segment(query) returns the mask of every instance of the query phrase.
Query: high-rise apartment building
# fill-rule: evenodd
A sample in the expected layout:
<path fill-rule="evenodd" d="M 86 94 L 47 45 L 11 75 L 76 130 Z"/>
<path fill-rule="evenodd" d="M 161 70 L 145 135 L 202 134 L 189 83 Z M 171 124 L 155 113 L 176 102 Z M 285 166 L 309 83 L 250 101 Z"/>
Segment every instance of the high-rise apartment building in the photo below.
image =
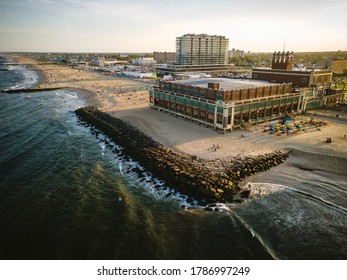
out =
<path fill-rule="evenodd" d="M 176 63 L 174 64 L 157 65 L 156 70 L 158 74 L 173 74 L 173 75 L 185 73 L 204 73 L 221 74 L 229 71 L 228 61 L 228 54 L 229 40 L 224 36 L 201 34 L 186 34 L 176 38 Z"/>
<path fill-rule="evenodd" d="M 212 35 L 202 34 L 187 34 L 176 38 L 176 64 L 183 65 L 224 65 L 228 64 L 228 52 L 229 40 L 223 36 Z"/>

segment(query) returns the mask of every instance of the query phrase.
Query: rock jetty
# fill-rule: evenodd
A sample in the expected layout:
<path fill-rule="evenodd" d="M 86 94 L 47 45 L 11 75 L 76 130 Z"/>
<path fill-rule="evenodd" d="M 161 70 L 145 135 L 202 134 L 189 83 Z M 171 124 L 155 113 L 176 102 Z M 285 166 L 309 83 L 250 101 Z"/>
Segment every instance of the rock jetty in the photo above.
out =
<path fill-rule="evenodd" d="M 201 160 L 196 157 L 178 153 L 171 150 L 163 146 L 127 123 L 108 114 L 100 111 L 94 107 L 84 107 L 75 111 L 79 119 L 93 126 L 101 131 L 116 143 L 124 148 L 123 153 L 131 157 L 158 178 L 164 180 L 166 184 L 178 191 L 195 199 L 202 205 L 211 203 L 239 201 L 249 196 L 250 190 L 242 191 L 239 185 L 240 180 L 255 173 L 268 170 L 272 167 L 284 162 L 289 152 L 279 151 L 256 156 L 232 157 L 211 161 Z"/>
<path fill-rule="evenodd" d="M 45 88 L 31 88 L 13 89 L 9 89 L 0 91 L 2 93 L 12 94 L 14 93 L 29 92 L 46 91 L 51 91 L 55 90 L 64 89 L 64 87 L 49 87 Z"/>

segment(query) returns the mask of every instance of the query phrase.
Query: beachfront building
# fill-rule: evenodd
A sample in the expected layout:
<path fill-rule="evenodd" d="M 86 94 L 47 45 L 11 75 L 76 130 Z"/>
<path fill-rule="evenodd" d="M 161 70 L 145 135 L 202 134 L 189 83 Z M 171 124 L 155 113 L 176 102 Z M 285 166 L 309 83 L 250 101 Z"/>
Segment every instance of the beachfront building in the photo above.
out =
<path fill-rule="evenodd" d="M 332 79 L 332 71 L 325 69 L 312 69 L 308 70 L 304 69 L 294 69 L 293 66 L 294 56 L 293 52 L 274 52 L 272 59 L 272 65 L 271 69 L 267 68 L 256 68 L 252 69 L 252 79 L 262 80 L 271 82 L 280 83 L 292 83 L 294 88 L 311 87 L 322 87 L 326 89 L 330 87 Z"/>
<path fill-rule="evenodd" d="M 313 88 L 303 88 L 299 91 L 293 91 L 291 83 L 285 83 L 279 84 L 253 80 L 241 80 L 221 78 L 201 78 L 203 79 L 168 81 L 160 81 L 158 86 L 153 87 L 150 91 L 149 102 L 151 108 L 159 111 L 166 112 L 174 116 L 179 116 L 209 127 L 227 132 L 239 127 L 243 124 L 249 123 L 254 124 L 277 119 L 284 116 L 288 113 L 301 113 L 306 110 L 319 108 L 344 101 L 344 92 L 326 95 Z"/>
<path fill-rule="evenodd" d="M 171 81 L 162 80 L 150 90 L 149 102 L 152 109 L 165 112 L 226 132 L 247 123 L 257 123 L 277 119 L 284 116 L 288 113 L 300 113 L 306 110 L 320 108 L 324 106 L 328 107 L 344 101 L 344 94 L 342 90 L 331 87 L 332 72 L 328 70 L 315 70 L 305 71 L 293 70 L 293 53 L 275 52 L 273 56 L 271 69 L 252 69 L 252 79 L 200 78 Z M 195 64 L 202 60 L 205 67 L 223 66 L 221 53 L 212 59 L 207 55 L 203 58 L 194 55 L 194 48 L 200 49 L 198 37 L 188 34 L 178 38 L 177 42 L 178 50 L 176 54 L 176 61 L 183 64 L 163 65 L 161 69 L 169 70 L 173 68 L 176 78 L 179 77 L 178 73 L 183 76 L 182 71 L 199 72 L 199 66 Z M 192 41 L 186 43 L 187 37 Z M 215 36 L 222 41 L 221 36 Z M 202 40 L 205 35 L 201 35 Z M 211 64 L 206 64 L 208 60 Z"/>
<path fill-rule="evenodd" d="M 156 110 L 165 112 L 177 116 L 226 132 L 247 122 L 252 123 L 257 123 L 278 118 L 288 113 L 296 112 L 301 113 L 305 108 L 305 92 L 300 92 L 292 93 L 292 84 L 280 84 L 251 80 L 241 80 L 221 78 L 205 78 L 203 79 L 168 81 L 162 81 L 150 91 L 150 107 Z"/>
<path fill-rule="evenodd" d="M 149 102 L 150 108 L 175 116 L 179 116 L 191 121 L 226 132 L 247 124 L 246 123 L 254 124 L 277 119 L 284 116 L 288 113 L 301 113 L 307 110 L 320 108 L 324 106 L 334 106 L 338 103 L 344 103 L 345 93 L 332 90 L 327 94 L 314 88 L 302 88 L 299 90 L 294 90 L 291 83 L 271 83 L 263 81 L 254 80 L 219 78 L 201 78 L 199 79 L 191 79 L 171 81 L 159 81 L 159 84 L 151 89 L 149 93 Z"/>
<path fill-rule="evenodd" d="M 191 72 L 192 73 L 208 73 L 219 74 L 228 72 L 229 68 L 228 63 L 228 52 L 229 40 L 224 36 L 201 34 L 187 34 L 176 38 L 176 55 L 174 64 L 160 64 L 155 66 L 157 73 L 163 75 Z"/>

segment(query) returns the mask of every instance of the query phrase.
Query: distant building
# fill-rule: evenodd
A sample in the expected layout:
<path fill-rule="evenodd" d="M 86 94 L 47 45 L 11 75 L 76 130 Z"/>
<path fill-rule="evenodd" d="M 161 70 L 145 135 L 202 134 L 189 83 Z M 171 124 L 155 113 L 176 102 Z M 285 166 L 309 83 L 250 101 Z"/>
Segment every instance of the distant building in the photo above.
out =
<path fill-rule="evenodd" d="M 327 69 L 331 69 L 334 74 L 342 74 L 347 71 L 347 60 L 337 59 L 332 58 L 334 57 L 330 57 L 326 60 L 322 61 L 318 61 L 316 64 L 317 67 L 325 68 Z"/>
<path fill-rule="evenodd" d="M 105 57 L 98 57 L 100 58 L 95 58 L 90 61 L 90 65 L 95 66 L 101 67 L 110 66 L 121 63 L 122 62 L 120 62 L 116 60 L 106 60 Z"/>
<path fill-rule="evenodd" d="M 173 63 L 175 62 L 176 53 L 174 52 L 153 52 L 153 56 L 155 61 L 159 64 L 170 63 L 168 62 Z"/>
<path fill-rule="evenodd" d="M 294 87 L 301 87 L 324 86 L 330 86 L 332 79 L 332 72 L 329 70 L 319 70 L 315 69 L 307 70 L 293 70 L 293 59 L 294 57 L 293 52 L 274 52 L 272 59 L 272 65 L 271 69 L 265 68 L 256 68 L 252 69 L 252 79 L 263 80 L 271 82 L 282 83 L 292 83 Z"/>
<path fill-rule="evenodd" d="M 341 74 L 347 71 L 347 60 L 331 60 L 328 66 L 331 67 L 333 73 L 340 74 Z"/>
<path fill-rule="evenodd" d="M 100 58 L 95 58 L 90 61 L 90 65 L 93 66 L 104 67 L 105 65 L 105 57 L 98 57 Z"/>
<path fill-rule="evenodd" d="M 229 58 L 238 57 L 244 57 L 244 51 L 242 50 L 236 49 L 236 51 L 234 47 L 233 49 L 228 51 Z"/>
<path fill-rule="evenodd" d="M 132 60 L 132 64 L 136 65 L 149 66 L 154 65 L 155 63 L 155 61 L 153 57 L 149 57 L 151 58 L 137 58 Z"/>
<path fill-rule="evenodd" d="M 155 73 L 151 72 L 145 72 L 147 73 L 140 72 L 124 71 L 121 73 L 125 76 L 135 78 L 152 78 L 156 77 Z"/>
<path fill-rule="evenodd" d="M 175 64 L 162 64 L 156 66 L 156 71 L 159 73 L 164 75 L 187 72 L 198 72 L 219 73 L 223 73 L 229 71 L 228 62 L 228 50 L 229 40 L 223 36 L 200 34 L 187 34 L 176 38 L 176 53 Z"/>

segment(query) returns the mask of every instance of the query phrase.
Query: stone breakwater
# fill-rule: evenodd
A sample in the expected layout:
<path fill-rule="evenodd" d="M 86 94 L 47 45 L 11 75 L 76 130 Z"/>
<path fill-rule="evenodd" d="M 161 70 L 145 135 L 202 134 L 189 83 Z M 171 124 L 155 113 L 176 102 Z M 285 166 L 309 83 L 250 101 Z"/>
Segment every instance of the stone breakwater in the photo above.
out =
<path fill-rule="evenodd" d="M 232 157 L 211 161 L 201 160 L 194 156 L 177 153 L 163 146 L 137 129 L 119 119 L 113 117 L 106 113 L 100 111 L 94 107 L 86 107 L 76 110 L 76 115 L 83 121 L 101 131 L 116 143 L 123 147 L 123 153 L 129 156 L 140 164 L 155 176 L 165 181 L 167 185 L 184 194 L 199 201 L 200 205 L 218 202 L 226 202 L 239 201 L 249 196 L 250 190 L 242 190 L 239 186 L 239 181 L 246 177 L 256 173 L 268 170 L 272 167 L 284 162 L 289 152 L 278 151 L 262 155 L 254 156 Z M 141 174 L 141 170 L 133 170 L 137 172 Z"/>
<path fill-rule="evenodd" d="M 31 88 L 13 89 L 9 89 L 0 91 L 2 93 L 12 94 L 14 93 L 29 92 L 46 91 L 51 91 L 55 90 L 64 89 L 64 87 L 49 87 L 45 88 Z"/>

